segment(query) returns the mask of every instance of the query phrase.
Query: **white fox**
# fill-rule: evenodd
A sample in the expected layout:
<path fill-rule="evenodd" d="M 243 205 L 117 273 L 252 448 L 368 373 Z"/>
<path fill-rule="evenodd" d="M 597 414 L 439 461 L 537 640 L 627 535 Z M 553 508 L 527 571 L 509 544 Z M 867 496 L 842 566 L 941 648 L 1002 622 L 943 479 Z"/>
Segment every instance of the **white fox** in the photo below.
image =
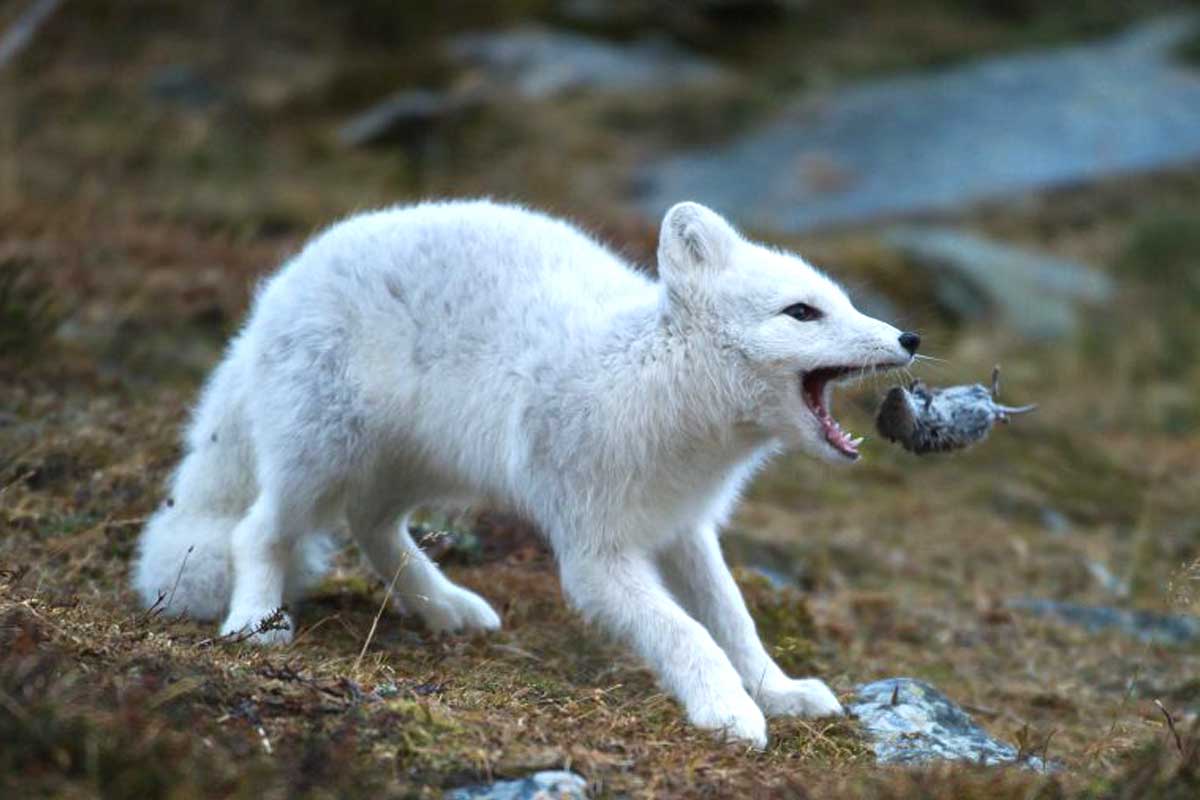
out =
<path fill-rule="evenodd" d="M 471 201 L 422 204 L 357 215 L 323 232 L 263 286 L 245 326 L 206 385 L 167 499 L 142 534 L 133 581 L 144 602 L 203 619 L 223 617 L 222 633 L 243 632 L 260 643 L 287 642 L 292 623 L 274 613 L 321 574 L 324 534 L 344 521 L 379 577 L 395 583 L 400 606 L 434 630 L 495 630 L 501 620 L 482 597 L 449 581 L 410 538 L 405 517 L 420 504 L 483 501 L 512 509 L 540 526 L 556 554 L 565 594 L 584 616 L 633 646 L 695 723 L 763 748 L 767 714 L 817 716 L 842 713 L 840 703 L 821 680 L 788 678 L 767 654 L 719 548 L 718 532 L 746 481 L 769 456 L 790 447 L 839 463 L 858 458 L 857 444 L 830 415 L 831 386 L 864 371 L 910 364 L 920 339 L 857 312 L 837 285 L 797 257 L 746 241 L 719 215 L 696 203 L 680 203 L 664 216 L 658 253 L 659 281 L 647 278 L 568 223 L 513 206 Z"/>

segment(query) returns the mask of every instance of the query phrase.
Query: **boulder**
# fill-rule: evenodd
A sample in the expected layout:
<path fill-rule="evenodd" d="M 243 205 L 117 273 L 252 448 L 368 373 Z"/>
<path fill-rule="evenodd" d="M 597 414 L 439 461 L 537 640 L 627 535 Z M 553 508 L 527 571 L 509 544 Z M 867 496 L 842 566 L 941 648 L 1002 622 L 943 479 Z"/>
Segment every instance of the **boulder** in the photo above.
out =
<path fill-rule="evenodd" d="M 643 213 L 654 219 L 683 197 L 702 202 L 754 229 L 793 233 L 917 212 L 958 210 L 969 204 L 1128 173 L 1191 163 L 1200 157 L 1200 71 L 1179 65 L 1173 51 L 1197 28 L 1194 14 L 1152 19 L 1111 38 L 1037 51 L 1033 50 L 987 58 L 941 70 L 927 70 L 800 94 L 774 119 L 718 147 L 676 154 L 648 163 L 634 182 Z"/>
<path fill-rule="evenodd" d="M 1085 264 L 991 241 L 967 232 L 948 228 L 906 226 L 893 228 L 884 234 L 884 244 L 898 251 L 914 268 L 928 273 L 936 299 L 942 307 L 964 320 L 973 321 L 995 318 L 1028 338 L 1049 340 L 1066 336 L 1078 328 L 1079 306 L 1089 304 L 1100 305 L 1112 297 L 1113 285 L 1105 274 Z"/>

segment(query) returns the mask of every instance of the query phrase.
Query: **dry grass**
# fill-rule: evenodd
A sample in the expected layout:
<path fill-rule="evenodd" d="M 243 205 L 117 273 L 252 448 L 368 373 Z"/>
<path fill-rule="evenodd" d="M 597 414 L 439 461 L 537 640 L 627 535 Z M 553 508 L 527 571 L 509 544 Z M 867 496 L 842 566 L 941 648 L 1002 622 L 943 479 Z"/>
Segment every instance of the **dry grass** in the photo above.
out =
<path fill-rule="evenodd" d="M 1197 170 L 1068 191 L 957 215 L 983 232 L 1114 267 L 1121 298 L 1091 317 L 1080 340 L 1035 349 L 1003 333 L 943 320 L 922 285 L 861 234 L 793 242 L 853 282 L 889 291 L 943 362 L 922 369 L 931 383 L 980 379 L 1000 359 L 1008 398 L 1041 401 L 1041 410 L 964 456 L 921 460 L 871 442 L 861 468 L 834 473 L 801 459 L 787 459 L 757 481 L 733 528 L 790 570 L 804 591 L 777 592 L 748 571 L 740 577 L 766 640 L 790 671 L 823 674 L 843 696 L 857 683 L 898 674 L 927 679 L 963 704 L 997 737 L 1047 752 L 1063 769 L 1051 775 L 946 764 L 922 770 L 879 769 L 854 722 L 774 721 L 769 751 L 753 754 L 692 731 L 644 670 L 566 611 L 548 554 L 521 522 L 495 514 L 473 519 L 483 550 L 464 559 L 444 550 L 452 575 L 486 595 L 504 615 L 505 630 L 492 638 L 436 638 L 387 612 L 370 633 L 386 591 L 352 557 L 298 613 L 298 641 L 272 652 L 214 639 L 213 628 L 140 611 L 125 584 L 140 521 L 158 503 L 188 404 L 263 275 L 317 226 L 353 209 L 426 193 L 491 191 L 578 213 L 637 259 L 649 259 L 654 231 L 621 213 L 615 168 L 673 135 L 680 122 L 649 122 L 648 110 L 574 99 L 549 109 L 497 109 L 425 155 L 337 150 L 329 133 L 345 111 L 327 102 L 343 73 L 419 59 L 342 39 L 344 28 L 305 26 L 302 16 L 261 18 L 254 38 L 231 34 L 224 12 L 147 4 L 139 21 L 155 36 L 131 36 L 128 15 L 96 3 L 96 19 L 58 20 L 2 94 L 16 112 L 6 124 L 0 260 L 31 265 L 22 281 L 67 314 L 60 324 L 24 326 L 2 319 L 21 346 L 0 355 L 0 796 L 127 797 L 437 796 L 442 787 L 562 765 L 582 772 L 601 796 L 1192 797 L 1197 792 L 1200 649 L 1151 646 L 1016 615 L 1004 601 L 1025 595 L 1196 611 L 1200 454 L 1195 433 L 1200 367 L 1177 357 L 1195 342 L 1191 301 L 1146 279 L 1144 252 L 1183 275 L 1198 256 L 1176 220 L 1200 207 Z M 145 86 L 157 67 L 189 62 L 221 89 L 215 106 L 194 109 L 152 99 Z M 841 398 L 851 429 L 867 430 L 878 383 Z M 830 38 L 846 65 L 869 61 L 858 29 Z M 1087 569 L 1100 561 L 1131 587 L 1129 599 L 1114 598 Z M 923 36 L 952 40 L 955 15 Z"/>

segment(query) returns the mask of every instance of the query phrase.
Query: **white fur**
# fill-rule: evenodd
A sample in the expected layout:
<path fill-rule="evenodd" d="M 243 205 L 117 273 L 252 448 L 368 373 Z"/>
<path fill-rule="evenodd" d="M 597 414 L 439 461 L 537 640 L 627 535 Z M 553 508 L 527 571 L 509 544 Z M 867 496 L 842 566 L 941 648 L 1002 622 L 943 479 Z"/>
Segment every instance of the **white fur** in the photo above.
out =
<path fill-rule="evenodd" d="M 859 314 L 836 285 L 798 258 L 745 241 L 720 217 L 696 203 L 677 204 L 664 218 L 659 254 L 660 281 L 649 280 L 569 224 L 523 209 L 480 201 L 426 204 L 359 215 L 324 231 L 264 285 L 246 325 L 211 378 L 198 406 L 169 498 L 143 532 L 134 582 L 144 602 L 202 618 L 225 616 L 222 633 L 249 632 L 320 572 L 321 534 L 344 518 L 377 574 L 396 583 L 402 606 L 436 630 L 496 629 L 501 621 L 484 599 L 450 582 L 410 539 L 404 518 L 418 504 L 474 499 L 501 504 L 530 518 L 545 532 L 558 558 L 565 594 L 586 617 L 630 643 L 695 722 L 760 747 L 767 741 L 764 714 L 840 714 L 840 703 L 820 680 L 790 680 L 768 657 L 720 551 L 717 532 L 747 479 L 770 454 L 793 447 L 839 462 L 801 398 L 798 374 L 823 365 L 892 366 L 909 362 L 894 327 Z M 822 309 L 822 320 L 802 323 L 779 312 L 800 301 Z M 258 631 L 256 641 L 288 641 L 291 621 L 282 629 Z"/>

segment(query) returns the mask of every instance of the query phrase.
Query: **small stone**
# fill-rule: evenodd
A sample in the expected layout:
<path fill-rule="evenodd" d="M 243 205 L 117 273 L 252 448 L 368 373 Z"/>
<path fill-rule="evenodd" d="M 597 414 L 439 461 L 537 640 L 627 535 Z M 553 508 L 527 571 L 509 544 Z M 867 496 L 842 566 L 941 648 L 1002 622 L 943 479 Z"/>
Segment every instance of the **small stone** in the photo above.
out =
<path fill-rule="evenodd" d="M 986 765 L 1018 764 L 1018 751 L 1013 747 L 995 740 L 976 724 L 966 712 L 929 684 L 910 678 L 889 678 L 858 687 L 848 711 L 856 717 L 871 740 L 877 761 L 882 764 L 918 764 L 940 760 L 960 760 Z M 1045 765 L 1040 758 L 1030 757 L 1019 762 L 1036 769 L 1043 769 Z"/>
<path fill-rule="evenodd" d="M 1069 518 L 1063 513 L 1056 509 L 1048 507 L 1040 508 L 1039 518 L 1044 528 L 1050 533 L 1056 536 L 1061 536 L 1069 532 L 1071 525 Z"/>
<path fill-rule="evenodd" d="M 149 89 L 152 95 L 161 100 L 196 109 L 205 108 L 218 100 L 218 92 L 209 80 L 190 66 L 179 64 L 165 67 L 157 71 L 150 80 Z"/>
<path fill-rule="evenodd" d="M 587 782 L 579 775 L 566 771 L 541 771 L 522 779 L 498 781 L 493 783 L 454 789 L 445 793 L 444 800 L 581 800 L 588 797 Z"/>
<path fill-rule="evenodd" d="M 365 146 L 395 141 L 410 142 L 421 140 L 438 124 L 481 103 L 481 98 L 473 92 L 447 93 L 418 89 L 400 91 L 362 112 L 341 126 L 337 134 L 340 141 L 347 146 Z"/>
<path fill-rule="evenodd" d="M 1127 581 L 1117 576 L 1101 561 L 1090 559 L 1084 562 L 1089 572 L 1098 583 L 1106 590 L 1118 598 L 1125 598 L 1129 596 L 1131 589 Z"/>
<path fill-rule="evenodd" d="M 390 682 L 381 684 L 374 689 L 374 694 L 381 699 L 386 699 L 398 696 L 400 693 L 400 689 L 395 683 Z"/>

